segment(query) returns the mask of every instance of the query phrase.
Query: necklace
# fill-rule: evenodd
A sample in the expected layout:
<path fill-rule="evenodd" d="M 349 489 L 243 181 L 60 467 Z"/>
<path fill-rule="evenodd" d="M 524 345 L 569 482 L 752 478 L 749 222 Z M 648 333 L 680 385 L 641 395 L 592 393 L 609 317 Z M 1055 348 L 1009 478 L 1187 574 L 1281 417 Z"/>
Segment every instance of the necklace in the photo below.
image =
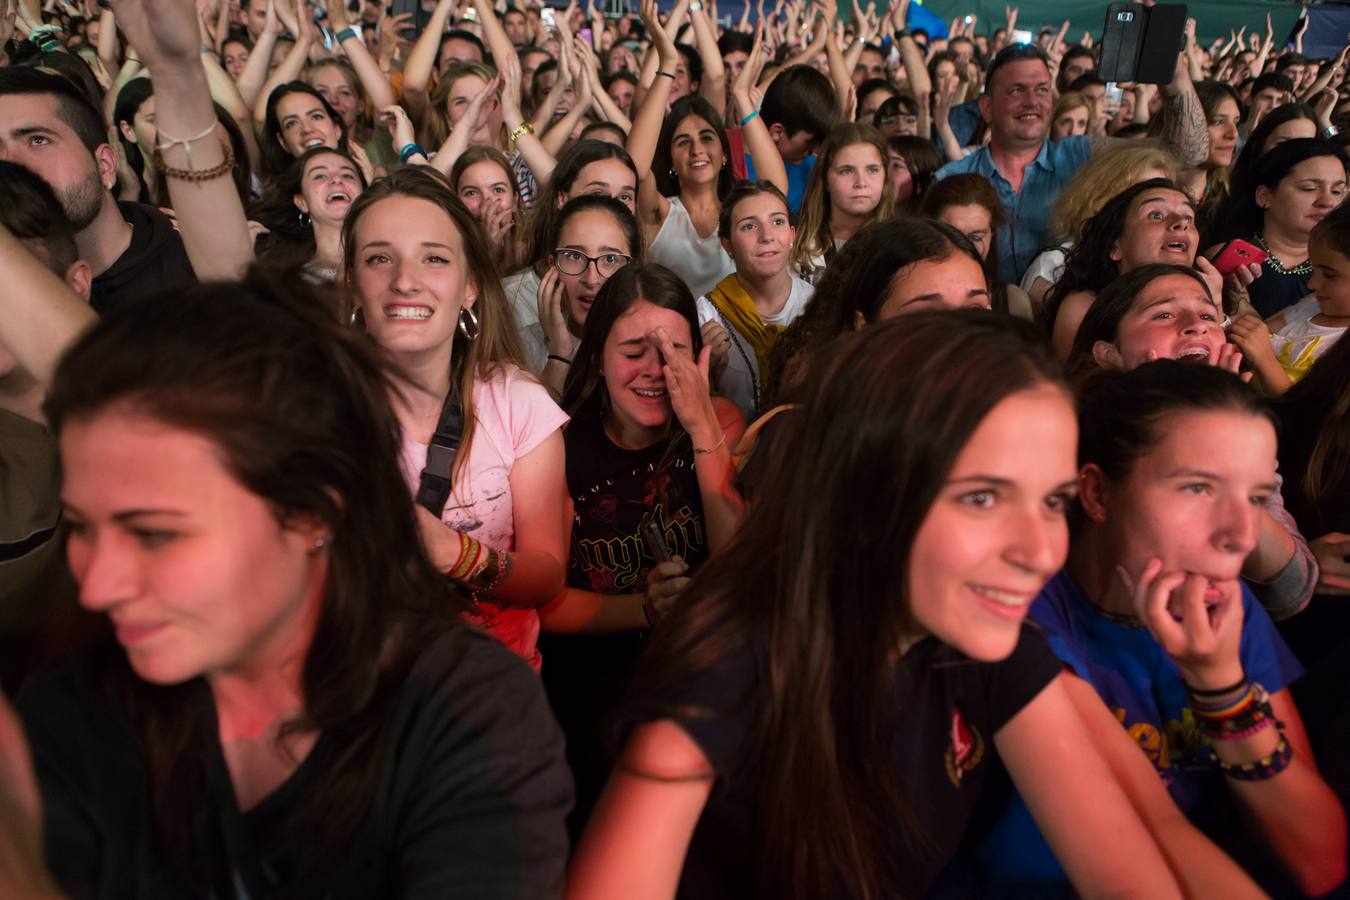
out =
<path fill-rule="evenodd" d="M 1269 249 L 1261 233 L 1255 236 L 1255 243 L 1268 254 L 1264 262 L 1276 273 L 1283 275 L 1309 275 L 1312 271 L 1312 266 L 1309 260 L 1305 260 L 1301 263 L 1291 268 L 1284 265 Z"/>

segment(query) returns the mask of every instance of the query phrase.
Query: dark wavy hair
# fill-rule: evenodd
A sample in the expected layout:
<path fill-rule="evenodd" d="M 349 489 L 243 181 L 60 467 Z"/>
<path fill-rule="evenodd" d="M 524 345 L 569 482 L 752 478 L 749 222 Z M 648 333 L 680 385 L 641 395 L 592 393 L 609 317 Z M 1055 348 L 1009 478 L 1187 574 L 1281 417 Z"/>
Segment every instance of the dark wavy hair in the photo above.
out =
<path fill-rule="evenodd" d="M 305 709 L 281 734 L 316 730 L 324 735 L 305 762 L 323 774 L 324 789 L 306 795 L 284 822 L 287 832 L 305 834 L 306 858 L 293 883 L 332 866 L 370 812 L 397 687 L 411 661 L 434 635 L 452 627 L 469 605 L 461 592 L 435 569 L 423 552 L 412 501 L 397 464 L 401 435 L 388 398 L 391 387 L 381 360 L 360 334 L 325 315 L 312 289 L 299 281 L 283 282 L 255 271 L 241 283 L 204 284 L 133 305 L 117 317 L 103 319 L 68 352 L 56 374 L 44 408 L 54 433 L 123 403 L 172 428 L 197 434 L 212 442 L 225 469 L 244 489 L 266 501 L 281 523 L 311 517 L 332 531 L 322 603 L 300 676 Z M 215 733 L 214 712 L 201 677 L 178 685 L 152 685 L 137 677 L 116 645 L 98 655 L 94 687 L 124 712 L 139 738 L 149 779 L 157 850 L 193 895 L 204 895 L 210 877 L 194 839 L 206 819 L 205 795 Z"/>
<path fill-rule="evenodd" d="M 858 313 L 867 322 L 874 322 L 889 292 L 890 284 L 900 270 L 925 260 L 947 258 L 954 253 L 963 253 L 983 267 L 984 262 L 964 234 L 946 224 L 928 218 L 892 219 L 863 227 L 849 240 L 826 268 L 804 313 L 781 334 L 769 356 L 769 371 L 765 382 L 766 396 L 779 402 L 789 397 L 805 370 L 805 360 L 828 340 L 853 330 Z"/>
<path fill-rule="evenodd" d="M 676 100 L 663 122 L 652 164 L 652 170 L 659 192 L 666 197 L 676 196 L 681 192 L 677 178 L 673 175 L 671 146 L 677 128 L 690 115 L 704 119 L 717 135 L 722 149 L 724 164 L 719 174 L 717 193 L 719 201 L 728 194 L 734 182 L 732 155 L 729 142 L 721 117 L 707 100 L 696 94 L 690 94 Z"/>
<path fill-rule="evenodd" d="M 1186 196 L 1184 189 L 1174 181 L 1164 178 L 1154 178 L 1129 186 L 1103 205 L 1100 211 L 1084 224 L 1081 238 L 1068 253 L 1063 274 L 1046 295 L 1043 312 L 1047 332 L 1052 330 L 1060 307 L 1067 296 L 1077 291 L 1099 292 L 1120 275 L 1119 263 L 1110 257 L 1113 245 L 1123 235 L 1128 215 L 1135 202 L 1143 194 L 1154 189 L 1169 189 Z"/>
<path fill-rule="evenodd" d="M 755 822 L 774 824 L 758 829 L 756 896 L 789 898 L 906 896 L 908 886 L 889 856 L 896 843 L 923 846 L 928 840 L 904 773 L 895 764 L 895 744 L 915 713 L 913 683 L 900 677 L 901 649 L 917 632 L 908 594 L 914 540 L 960 452 L 989 412 L 1011 394 L 1048 383 L 1062 384 L 1054 355 L 1033 325 L 990 311 L 922 312 L 849 333 L 816 355 L 798 412 L 788 412 L 770 450 L 767 479 L 730 547 L 708 560 L 646 647 L 623 719 L 630 724 L 671 718 L 752 716 L 741 758 L 727 762 L 726 774 L 752 759 L 757 777 Z M 728 696 L 723 707 L 692 709 L 678 700 L 692 680 L 739 660 L 754 664 L 752 696 Z M 938 644 L 933 659 L 941 664 L 964 658 Z"/>
<path fill-rule="evenodd" d="M 265 110 L 264 133 L 260 146 L 264 174 L 269 177 L 275 177 L 281 174 L 294 158 L 281 143 L 281 130 L 277 115 L 277 104 L 288 95 L 296 93 L 305 93 L 317 100 L 339 131 L 338 150 L 345 154 L 349 152 L 347 128 L 329 102 L 313 87 L 305 82 L 296 80 L 277 86 L 268 97 Z"/>
<path fill-rule="evenodd" d="M 306 151 L 299 157 L 294 159 L 279 176 L 270 181 L 258 203 L 250 210 L 250 218 L 267 227 L 270 233 L 259 236 L 257 252 L 259 264 L 288 273 L 302 267 L 314 257 L 316 244 L 312 225 L 300 217 L 300 211 L 293 198 L 301 192 L 305 168 L 312 159 L 327 154 L 343 158 L 354 166 L 363 189 L 368 186 L 360 167 L 348 154 L 325 147 L 316 147 Z"/>

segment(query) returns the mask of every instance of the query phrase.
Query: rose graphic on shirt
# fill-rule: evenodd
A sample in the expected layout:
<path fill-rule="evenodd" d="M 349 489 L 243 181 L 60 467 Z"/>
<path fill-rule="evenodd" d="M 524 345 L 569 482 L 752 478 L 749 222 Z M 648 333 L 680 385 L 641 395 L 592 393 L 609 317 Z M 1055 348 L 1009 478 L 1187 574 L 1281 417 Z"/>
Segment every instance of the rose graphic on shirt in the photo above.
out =
<path fill-rule="evenodd" d="M 612 523 L 615 519 L 619 504 L 618 498 L 612 494 L 608 494 L 597 497 L 590 505 L 592 516 L 601 522 Z"/>
<path fill-rule="evenodd" d="M 949 735 L 949 744 L 944 757 L 948 775 L 953 785 L 959 788 L 965 773 L 973 771 L 982 759 L 984 750 L 984 739 L 974 727 L 967 724 L 961 714 L 959 708 L 953 707 Z"/>

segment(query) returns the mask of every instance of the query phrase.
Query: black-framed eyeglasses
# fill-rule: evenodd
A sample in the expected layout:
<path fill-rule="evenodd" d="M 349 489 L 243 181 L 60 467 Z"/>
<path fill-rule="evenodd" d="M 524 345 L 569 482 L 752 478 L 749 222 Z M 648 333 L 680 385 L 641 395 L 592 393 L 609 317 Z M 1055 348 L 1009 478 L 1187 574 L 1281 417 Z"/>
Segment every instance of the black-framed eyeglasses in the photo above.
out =
<path fill-rule="evenodd" d="M 583 275 L 589 265 L 594 264 L 597 272 L 602 278 L 608 278 L 631 261 L 632 257 L 628 255 L 613 253 L 592 257 L 573 249 L 560 248 L 554 251 L 554 264 L 562 274 L 573 276 Z"/>

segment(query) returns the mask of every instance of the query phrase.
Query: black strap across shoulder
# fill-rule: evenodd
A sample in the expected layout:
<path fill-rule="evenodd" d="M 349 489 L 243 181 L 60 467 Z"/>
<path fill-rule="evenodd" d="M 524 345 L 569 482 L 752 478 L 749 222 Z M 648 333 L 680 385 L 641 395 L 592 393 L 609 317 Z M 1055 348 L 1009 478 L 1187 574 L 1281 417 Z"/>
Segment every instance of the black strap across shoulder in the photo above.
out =
<path fill-rule="evenodd" d="M 463 414 L 462 407 L 456 392 L 452 390 L 446 399 L 434 433 L 428 447 L 426 463 L 421 473 L 415 502 L 439 518 L 449 498 L 452 486 L 451 479 L 455 460 L 460 443 L 463 424 Z"/>

